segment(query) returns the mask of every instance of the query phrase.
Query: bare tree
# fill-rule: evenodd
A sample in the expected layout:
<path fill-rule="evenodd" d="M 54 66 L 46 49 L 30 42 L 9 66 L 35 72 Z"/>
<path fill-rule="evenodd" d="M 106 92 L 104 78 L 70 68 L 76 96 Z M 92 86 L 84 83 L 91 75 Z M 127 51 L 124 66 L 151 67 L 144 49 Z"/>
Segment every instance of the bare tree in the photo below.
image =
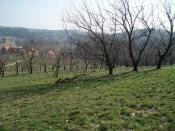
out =
<path fill-rule="evenodd" d="M 74 55 L 72 51 L 69 51 L 68 55 L 69 61 L 69 69 L 71 72 L 72 68 L 72 67 L 74 63 Z"/>
<path fill-rule="evenodd" d="M 0 60 L 0 74 L 3 78 L 4 77 L 5 67 L 5 61 L 2 57 Z"/>
<path fill-rule="evenodd" d="M 48 49 L 46 48 L 42 48 L 40 47 L 39 53 L 40 65 L 41 67 L 40 68 L 43 66 L 44 67 L 44 71 L 46 74 L 47 70 L 47 64 L 49 60 L 48 61 L 48 57 L 47 54 L 48 56 L 47 52 L 48 54 Z M 42 69 L 40 69 L 40 70 L 41 70 Z"/>
<path fill-rule="evenodd" d="M 74 8 L 74 11 L 70 10 L 67 14 L 67 18 L 66 16 L 63 21 L 66 25 L 67 28 L 68 26 L 69 25 L 75 27 L 77 31 L 76 35 L 72 35 L 72 33 L 68 32 L 67 33 L 72 43 L 81 48 L 91 56 L 96 58 L 103 62 L 106 66 L 108 68 L 109 74 L 113 74 L 113 70 L 115 63 L 116 58 L 114 57 L 113 52 L 112 50 L 116 43 L 115 43 L 117 27 L 116 22 L 109 13 L 98 4 L 97 5 L 97 11 L 91 10 L 91 9 L 85 1 L 82 1 L 82 9 L 80 9 Z M 85 33 L 79 34 L 80 31 Z"/>
<path fill-rule="evenodd" d="M 159 19 L 160 25 L 162 27 L 158 27 L 160 28 L 158 32 L 155 37 L 153 37 L 151 42 L 155 49 L 156 49 L 158 58 L 157 65 L 157 69 L 160 69 L 162 65 L 163 62 L 171 52 L 170 51 L 174 43 L 173 41 L 175 40 L 174 27 L 175 15 L 175 11 L 174 13 L 172 9 L 172 5 L 170 2 L 169 4 L 165 1 L 161 3 L 163 8 L 163 14 L 161 14 L 165 17 Z"/>
<path fill-rule="evenodd" d="M 81 50 L 82 56 L 85 66 L 85 71 L 89 70 L 88 69 L 88 63 L 89 65 L 88 60 L 88 53 L 83 50 Z"/>
<path fill-rule="evenodd" d="M 115 1 L 115 2 L 112 6 L 114 10 L 114 12 L 112 12 L 116 17 L 116 21 L 121 28 L 121 29 L 123 32 L 124 37 L 126 37 L 127 46 L 133 67 L 133 71 L 138 71 L 138 66 L 142 55 L 149 42 L 153 29 L 149 24 L 151 20 L 152 12 L 148 15 L 146 15 L 144 10 L 145 10 L 144 6 L 141 2 L 138 7 L 137 5 L 133 6 L 131 5 L 131 1 L 129 0 L 118 0 L 120 1 Z"/>
<path fill-rule="evenodd" d="M 29 71 L 31 75 L 33 72 L 33 63 L 32 65 L 35 53 L 35 49 L 31 49 L 29 53 L 29 57 L 28 61 L 29 65 Z"/>
<path fill-rule="evenodd" d="M 19 63 L 20 62 L 16 61 L 16 75 L 20 74 L 19 73 Z"/>
<path fill-rule="evenodd" d="M 55 61 L 54 67 L 56 67 L 56 69 L 54 75 L 56 77 L 58 77 L 58 74 L 61 66 L 64 62 L 65 58 L 64 60 L 65 56 L 64 53 L 62 49 L 59 50 L 61 51 L 59 51 L 52 49 L 52 50 L 55 55 L 55 59 L 54 57 Z"/>
<path fill-rule="evenodd" d="M 34 57 L 38 54 L 37 50 L 37 46 L 38 46 L 36 41 L 34 39 L 30 39 L 29 36 L 25 39 L 24 44 L 24 48 L 25 50 L 23 58 L 24 66 L 26 66 L 26 67 L 30 74 L 34 73 L 33 72 L 33 63 Z"/>

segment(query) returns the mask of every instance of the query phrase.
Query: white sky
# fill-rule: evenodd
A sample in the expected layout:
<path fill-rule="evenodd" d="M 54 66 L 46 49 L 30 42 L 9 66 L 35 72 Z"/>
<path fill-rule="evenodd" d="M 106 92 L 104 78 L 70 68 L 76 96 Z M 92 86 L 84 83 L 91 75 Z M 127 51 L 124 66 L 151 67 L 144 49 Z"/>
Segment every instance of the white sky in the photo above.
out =
<path fill-rule="evenodd" d="M 77 6 L 80 4 L 81 0 L 0 0 L 0 26 L 20 27 L 34 28 L 43 29 L 52 29 L 56 30 L 59 29 L 63 29 L 62 22 L 62 15 L 64 11 L 70 7 L 71 3 Z M 93 5 L 94 4 L 98 1 L 100 3 L 104 2 L 102 3 L 106 4 L 105 1 L 107 0 L 86 0 Z M 157 3 L 155 2 L 159 0 L 144 0 L 148 3 Z M 174 2 L 175 0 L 168 0 Z"/>

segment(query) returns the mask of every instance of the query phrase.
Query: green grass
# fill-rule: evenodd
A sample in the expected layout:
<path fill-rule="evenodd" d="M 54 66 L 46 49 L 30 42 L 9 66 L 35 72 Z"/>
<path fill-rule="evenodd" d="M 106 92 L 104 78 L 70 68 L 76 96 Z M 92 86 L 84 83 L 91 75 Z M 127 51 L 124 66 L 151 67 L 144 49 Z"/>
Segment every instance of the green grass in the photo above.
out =
<path fill-rule="evenodd" d="M 0 78 L 0 130 L 5 131 L 17 130 L 18 131 L 22 130 L 26 131 L 31 130 L 31 131 L 36 130 L 44 131 L 53 130 L 72 130 L 79 131 L 89 130 L 87 131 L 96 130 L 153 130 L 157 130 L 161 131 L 170 130 L 175 131 L 175 67 L 165 67 L 158 71 L 150 69 L 140 71 L 140 73 L 130 72 L 130 69 L 123 68 L 115 70 L 114 76 L 106 76 L 106 72 L 99 70 L 87 76 L 81 78 L 72 83 L 55 85 L 53 83 L 57 80 L 50 73 L 46 74 L 21 75 L 17 77 L 13 76 L 8 76 L 4 78 Z M 68 72 L 60 76 L 62 77 L 70 77 L 73 75 Z"/>

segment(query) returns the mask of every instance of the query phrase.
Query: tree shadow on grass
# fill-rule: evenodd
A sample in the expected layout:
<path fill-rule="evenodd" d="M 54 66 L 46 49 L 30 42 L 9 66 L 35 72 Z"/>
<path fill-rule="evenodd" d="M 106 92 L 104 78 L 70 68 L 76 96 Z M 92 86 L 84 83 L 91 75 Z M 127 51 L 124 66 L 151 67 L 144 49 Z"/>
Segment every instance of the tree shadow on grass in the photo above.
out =
<path fill-rule="evenodd" d="M 128 72 L 124 72 L 113 75 L 109 75 L 95 76 L 88 76 L 87 78 L 83 78 L 81 79 L 80 77 L 79 81 L 88 82 L 92 83 L 93 81 L 93 83 L 96 82 L 108 80 L 107 81 L 113 80 L 117 78 L 121 78 L 129 75 L 132 71 L 126 71 Z"/>
<path fill-rule="evenodd" d="M 66 83 L 54 84 L 56 83 L 50 84 L 33 85 L 31 86 L 14 88 L 0 91 L 0 103 L 16 100 L 21 98 L 25 98 L 32 97 L 32 96 L 45 94 L 51 92 L 60 92 L 67 89 L 73 88 L 78 86 L 82 87 L 86 87 L 87 88 L 92 86 L 93 84 L 93 87 L 96 87 L 97 82 L 99 86 L 100 85 L 104 85 L 104 83 L 112 82 L 116 81 L 116 82 L 120 79 L 130 77 L 135 74 L 131 72 L 133 71 L 126 71 L 128 72 L 124 72 L 116 74 L 111 76 L 107 75 L 99 76 L 90 76 L 79 78 L 74 81 L 71 83 Z M 148 73 L 156 70 L 147 70 L 140 73 Z"/>
<path fill-rule="evenodd" d="M 10 89 L 2 91 L 0 91 L 0 103 L 4 101 L 9 101 L 19 99 L 25 97 L 23 98 L 31 97 L 36 95 L 40 95 L 45 94 L 49 92 L 55 91 L 59 91 L 63 90 L 63 86 L 62 85 L 58 86 L 56 86 L 48 84 L 42 84 L 44 85 L 39 85 L 33 86 L 21 87 L 20 89 L 20 87 L 16 89 Z"/>
<path fill-rule="evenodd" d="M 85 83 L 87 87 L 90 87 L 92 84 L 94 88 L 97 83 L 98 85 L 98 87 L 100 83 L 102 85 L 107 84 L 112 82 L 116 82 L 117 84 L 117 81 L 122 80 L 126 78 L 127 80 L 127 78 L 131 78 L 132 76 L 136 77 L 140 77 L 140 73 L 142 75 L 146 75 L 153 72 L 158 71 L 155 69 L 151 69 L 147 70 L 143 70 L 138 72 L 128 71 L 121 72 L 113 75 L 109 75 L 95 76 L 89 76 L 82 78 L 81 78 L 76 81 L 80 82 Z"/>
<path fill-rule="evenodd" d="M 148 73 L 157 71 L 157 69 L 156 68 L 152 68 L 148 70 L 143 70 L 142 73 L 146 73 L 147 74 Z"/>

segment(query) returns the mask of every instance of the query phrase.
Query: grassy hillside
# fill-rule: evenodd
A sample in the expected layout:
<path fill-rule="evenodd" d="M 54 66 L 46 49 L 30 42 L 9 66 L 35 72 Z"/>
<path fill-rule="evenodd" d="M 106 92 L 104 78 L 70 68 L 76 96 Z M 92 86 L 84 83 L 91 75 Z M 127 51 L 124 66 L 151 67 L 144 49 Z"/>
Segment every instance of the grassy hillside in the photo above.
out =
<path fill-rule="evenodd" d="M 145 71 L 143 70 L 138 73 L 130 72 L 130 70 L 125 68 L 117 69 L 114 76 L 110 76 L 106 77 L 104 71 L 97 70 L 93 73 L 87 76 L 81 78 L 72 83 L 54 85 L 56 79 L 52 77 L 52 73 L 44 74 L 22 75 L 17 77 L 13 76 L 8 76 L 4 78 L 0 78 L 0 130 L 41 130 L 39 131 L 48 130 L 76 130 L 74 131 L 83 130 L 139 130 L 175 130 L 175 67 L 167 67 L 157 71 L 149 69 Z M 68 72 L 60 77 L 70 77 L 73 75 Z"/>

